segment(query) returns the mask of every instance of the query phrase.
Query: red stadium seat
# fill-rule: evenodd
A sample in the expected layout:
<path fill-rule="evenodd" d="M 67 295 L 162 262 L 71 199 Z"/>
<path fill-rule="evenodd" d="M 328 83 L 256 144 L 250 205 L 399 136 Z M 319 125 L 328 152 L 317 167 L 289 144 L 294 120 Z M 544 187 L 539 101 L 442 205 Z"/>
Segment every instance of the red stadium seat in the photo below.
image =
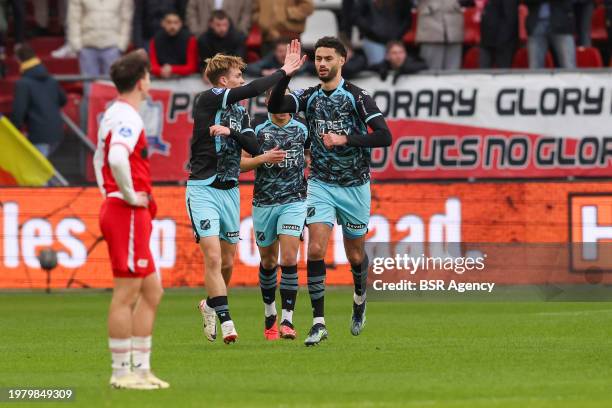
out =
<path fill-rule="evenodd" d="M 77 58 L 70 58 L 58 59 L 51 57 L 45 57 L 47 58 L 42 58 L 42 62 L 50 73 L 56 75 L 76 75 L 80 73 L 79 62 Z"/>
<path fill-rule="evenodd" d="M 17 61 L 14 57 L 7 57 L 5 61 L 6 69 L 6 75 L 7 77 L 18 76 L 20 71 L 20 67 L 18 62 Z"/>
<path fill-rule="evenodd" d="M 517 69 L 529 69 L 529 60 L 527 48 L 522 47 L 515 53 L 512 64 L 512 68 Z M 554 61 L 551 53 L 549 51 L 546 56 L 545 63 L 545 68 L 554 68 Z"/>
<path fill-rule="evenodd" d="M 607 40 L 608 36 L 606 26 L 606 18 L 605 7 L 599 5 L 594 11 L 592 18 L 592 30 L 591 32 L 592 40 L 597 41 L 602 41 Z"/>
<path fill-rule="evenodd" d="M 477 69 L 480 67 L 479 62 L 480 51 L 480 47 L 476 46 L 471 48 L 466 52 L 464 56 L 462 65 L 463 69 Z"/>
<path fill-rule="evenodd" d="M 253 24 L 250 31 L 248 36 L 246 42 L 247 49 L 252 50 L 260 50 L 262 43 L 262 36 L 260 28 L 257 24 Z"/>
<path fill-rule="evenodd" d="M 475 21 L 475 16 L 478 11 L 475 7 L 465 8 L 464 15 L 464 43 L 469 45 L 480 44 L 480 22 Z"/>
<path fill-rule="evenodd" d="M 39 58 L 45 58 L 50 56 L 51 52 L 61 47 L 65 42 L 65 37 L 36 37 L 29 40 L 29 43 Z"/>
<path fill-rule="evenodd" d="M 260 56 L 257 51 L 252 50 L 248 50 L 250 51 L 247 51 L 246 60 L 247 63 L 252 63 L 258 61 L 260 58 Z"/>
<path fill-rule="evenodd" d="M 75 124 L 80 125 L 80 106 L 82 98 L 81 94 L 71 93 L 67 93 L 67 104 L 63 107 L 63 111 Z"/>
<path fill-rule="evenodd" d="M 603 67 L 603 61 L 600 53 L 598 49 L 594 47 L 578 47 L 576 51 L 576 62 L 578 68 L 599 68 Z"/>
<path fill-rule="evenodd" d="M 14 95 L 15 83 L 17 79 L 16 77 L 10 78 L 0 79 L 0 113 L 5 114 L 9 114 L 12 110 L 12 103 Z"/>
<path fill-rule="evenodd" d="M 408 45 L 411 45 L 415 43 L 416 35 L 417 24 L 418 20 L 418 15 L 417 13 L 414 9 L 411 14 L 412 21 L 410 30 L 405 34 L 403 38 L 403 42 Z"/>
<path fill-rule="evenodd" d="M 528 8 L 526 5 L 522 4 L 520 5 L 519 6 L 519 38 L 522 43 L 526 42 L 528 37 L 527 33 L 526 24 L 526 19 L 528 15 Z"/>

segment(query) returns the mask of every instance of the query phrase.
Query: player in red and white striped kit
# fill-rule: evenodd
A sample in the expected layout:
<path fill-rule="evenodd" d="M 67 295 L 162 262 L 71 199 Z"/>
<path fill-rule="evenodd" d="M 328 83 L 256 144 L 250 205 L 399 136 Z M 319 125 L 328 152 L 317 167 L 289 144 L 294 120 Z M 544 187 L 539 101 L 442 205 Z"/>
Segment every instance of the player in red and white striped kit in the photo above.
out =
<path fill-rule="evenodd" d="M 138 112 L 139 105 L 146 97 L 150 87 L 149 64 L 146 54 L 136 50 L 117 60 L 111 67 L 111 78 L 119 93 L 119 97 L 104 113 L 98 132 L 98 145 L 94 158 L 94 166 L 97 182 L 105 198 L 100 213 L 100 228 L 107 243 L 114 276 L 114 289 L 108 318 L 109 340 L 113 371 L 110 382 L 113 388 L 144 389 L 168 388 L 169 384 L 153 375 L 150 366 L 151 338 L 157 308 L 163 292 L 149 247 L 152 223 L 157 208 L 151 196 L 151 180 L 144 124 Z"/>

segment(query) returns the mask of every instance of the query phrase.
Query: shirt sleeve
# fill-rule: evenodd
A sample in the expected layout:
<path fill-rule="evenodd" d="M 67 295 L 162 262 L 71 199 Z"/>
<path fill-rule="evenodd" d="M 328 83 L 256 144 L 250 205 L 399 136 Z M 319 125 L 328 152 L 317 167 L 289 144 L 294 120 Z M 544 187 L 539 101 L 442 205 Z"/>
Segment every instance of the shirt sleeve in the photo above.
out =
<path fill-rule="evenodd" d="M 356 109 L 361 121 L 368 126 L 368 122 L 376 117 L 383 117 L 383 116 L 372 97 L 364 90 L 358 90 L 358 94 L 354 95 L 356 103 Z"/>
<path fill-rule="evenodd" d="M 112 130 L 110 146 L 117 145 L 122 145 L 127 148 L 128 152 L 132 154 L 138 141 L 143 128 L 142 124 L 135 121 L 120 121 Z"/>
<path fill-rule="evenodd" d="M 242 119 L 241 128 L 240 132 L 234 131 L 236 130 L 231 130 L 230 137 L 234 139 L 242 148 L 253 156 L 261 154 L 261 149 L 258 142 L 254 131 L 251 126 L 250 118 L 247 112 L 245 112 Z"/>

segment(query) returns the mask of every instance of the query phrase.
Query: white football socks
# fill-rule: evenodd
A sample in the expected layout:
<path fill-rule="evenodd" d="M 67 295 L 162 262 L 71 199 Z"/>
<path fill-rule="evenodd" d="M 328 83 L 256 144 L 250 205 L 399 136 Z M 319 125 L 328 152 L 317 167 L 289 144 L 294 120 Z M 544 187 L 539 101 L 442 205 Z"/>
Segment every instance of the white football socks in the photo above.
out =
<path fill-rule="evenodd" d="M 120 377 L 129 374 L 130 370 L 131 339 L 129 338 L 125 339 L 109 338 L 109 348 L 111 352 L 113 376 Z"/>
<path fill-rule="evenodd" d="M 131 340 L 132 340 L 132 357 L 134 369 L 138 371 L 150 371 L 150 359 L 152 343 L 152 336 L 142 337 L 138 337 L 134 336 Z"/>
<path fill-rule="evenodd" d="M 270 303 L 272 304 L 268 304 L 264 303 L 265 311 L 265 317 L 268 317 L 277 314 L 275 302 Z"/>
<path fill-rule="evenodd" d="M 293 311 L 294 310 L 290 310 L 282 309 L 282 315 L 281 322 L 286 320 L 287 321 L 291 323 L 292 323 Z"/>
<path fill-rule="evenodd" d="M 320 323 L 321 324 L 325 325 L 325 322 L 324 317 L 314 317 L 313 320 L 313 325 Z"/>
<path fill-rule="evenodd" d="M 364 293 L 360 296 L 354 293 L 353 299 L 354 297 L 354 302 L 358 305 L 360 305 L 364 303 L 366 299 L 366 294 Z"/>

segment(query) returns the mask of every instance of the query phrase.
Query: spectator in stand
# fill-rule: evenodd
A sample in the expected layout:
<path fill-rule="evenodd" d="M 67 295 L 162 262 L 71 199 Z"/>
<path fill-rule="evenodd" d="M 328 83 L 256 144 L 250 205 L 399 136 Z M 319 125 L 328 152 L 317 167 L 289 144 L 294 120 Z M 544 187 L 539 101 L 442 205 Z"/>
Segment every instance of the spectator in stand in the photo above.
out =
<path fill-rule="evenodd" d="M 257 77 L 267 76 L 273 73 L 284 65 L 284 61 L 287 53 L 287 47 L 291 40 L 287 39 L 281 39 L 276 42 L 274 49 L 268 53 L 261 59 L 253 63 L 248 64 L 245 70 L 246 75 Z M 304 65 L 300 71 L 305 70 L 305 65 Z"/>
<path fill-rule="evenodd" d="M 193 34 L 198 38 L 208 30 L 211 17 L 214 11 L 220 9 L 224 11 L 234 26 L 235 29 L 243 34 L 246 38 L 249 33 L 251 25 L 252 9 L 252 4 L 254 0 L 188 0 L 186 14 L 186 19 L 187 25 Z"/>
<path fill-rule="evenodd" d="M 363 71 L 367 70 L 368 64 L 366 56 L 363 52 L 354 50 L 349 42 L 344 42 L 347 53 L 346 61 L 342 68 L 342 77 L 349 80 L 354 78 L 358 76 Z M 317 75 L 316 69 L 314 63 L 310 61 L 306 61 L 305 65 L 308 64 L 312 71 L 312 75 Z"/>
<path fill-rule="evenodd" d="M 595 4 L 595 0 L 573 0 L 573 3 L 576 26 L 575 30 L 576 34 L 577 45 L 580 47 L 590 47 L 592 44 L 591 34 L 592 26 L 592 20 Z"/>
<path fill-rule="evenodd" d="M 246 53 L 246 47 L 245 43 L 246 39 L 245 35 L 241 32 L 235 29 L 228 16 L 223 10 L 215 10 L 212 14 L 209 23 L 209 29 L 198 38 L 198 49 L 201 63 L 219 53 L 244 57 Z"/>
<path fill-rule="evenodd" d="M 386 52 L 384 61 L 376 65 L 370 67 L 370 69 L 378 73 L 383 81 L 385 81 L 391 73 L 393 79 L 393 84 L 395 84 L 400 76 L 403 75 L 412 74 L 424 70 L 428 68 L 425 62 L 413 58 L 409 56 L 402 41 L 390 41 L 386 47 Z"/>
<path fill-rule="evenodd" d="M 162 30 L 159 31 L 150 42 L 149 51 L 151 67 L 151 74 L 157 76 L 164 78 L 169 78 L 173 76 L 186 76 L 196 73 L 198 68 L 197 55 L 197 45 L 196 40 L 183 25 L 180 17 L 177 11 L 167 11 L 164 16 L 161 23 Z"/>
<path fill-rule="evenodd" d="M 518 42 L 519 33 L 518 32 L 518 14 L 519 0 L 486 0 L 481 17 L 480 26 L 481 39 L 480 48 L 480 68 L 486 69 L 494 67 L 499 68 L 511 68 L 513 58 Z"/>
<path fill-rule="evenodd" d="M 86 76 L 96 76 L 109 74 L 111 64 L 120 57 L 121 53 L 126 50 L 129 44 L 131 35 L 133 11 L 133 0 L 70 0 L 68 8 L 68 38 L 71 48 L 78 53 L 81 73 Z"/>
<path fill-rule="evenodd" d="M 353 18 L 363 38 L 362 47 L 369 64 L 372 65 L 380 64 L 385 59 L 386 49 L 386 44 L 391 41 L 401 40 L 405 34 L 410 29 L 411 23 L 411 3 L 404 0 L 358 0 L 354 9 Z"/>
<path fill-rule="evenodd" d="M 170 10 L 176 10 L 176 0 L 139 0 L 134 2 L 133 32 L 132 37 L 133 45 L 137 48 L 145 48 L 148 52 L 151 39 L 159 32 L 161 23 L 166 13 Z"/>
<path fill-rule="evenodd" d="M 8 30 L 8 11 L 7 7 L 9 3 L 12 6 L 15 41 L 15 48 L 18 48 L 20 44 L 24 42 L 25 20 L 25 1 L 19 0 L 0 0 L 0 78 L 3 78 L 6 74 L 5 62 L 6 60 L 6 34 Z"/>
<path fill-rule="evenodd" d="M 544 68 L 546 55 L 550 46 L 555 53 L 558 64 L 563 68 L 576 68 L 576 57 L 575 44 L 573 35 L 574 23 L 573 0 L 524 0 L 530 10 L 526 22 L 528 37 L 527 45 L 529 57 L 529 65 L 530 69 Z"/>
<path fill-rule="evenodd" d="M 460 69 L 462 61 L 462 50 L 464 38 L 464 19 L 462 6 L 471 5 L 472 2 L 464 0 L 417 0 L 417 7 L 418 17 L 416 35 L 416 43 L 420 44 L 420 54 L 430 69 L 439 70 L 455 70 Z"/>
<path fill-rule="evenodd" d="M 63 125 L 60 108 L 66 104 L 66 96 L 59 84 L 47 71 L 30 46 L 24 44 L 16 50 L 16 58 L 20 64 L 21 76 L 16 83 L 11 120 L 15 127 L 20 129 L 26 124 L 28 129 L 27 136 L 30 141 L 45 157 L 49 156 L 61 141 L 63 134 Z"/>
<path fill-rule="evenodd" d="M 282 38 L 293 39 L 299 39 L 305 28 L 306 18 L 314 12 L 314 5 L 313 0 L 253 0 L 253 22 L 258 24 L 261 30 L 263 39 L 262 50 L 262 54 L 264 55 L 273 50 L 277 41 Z"/>

